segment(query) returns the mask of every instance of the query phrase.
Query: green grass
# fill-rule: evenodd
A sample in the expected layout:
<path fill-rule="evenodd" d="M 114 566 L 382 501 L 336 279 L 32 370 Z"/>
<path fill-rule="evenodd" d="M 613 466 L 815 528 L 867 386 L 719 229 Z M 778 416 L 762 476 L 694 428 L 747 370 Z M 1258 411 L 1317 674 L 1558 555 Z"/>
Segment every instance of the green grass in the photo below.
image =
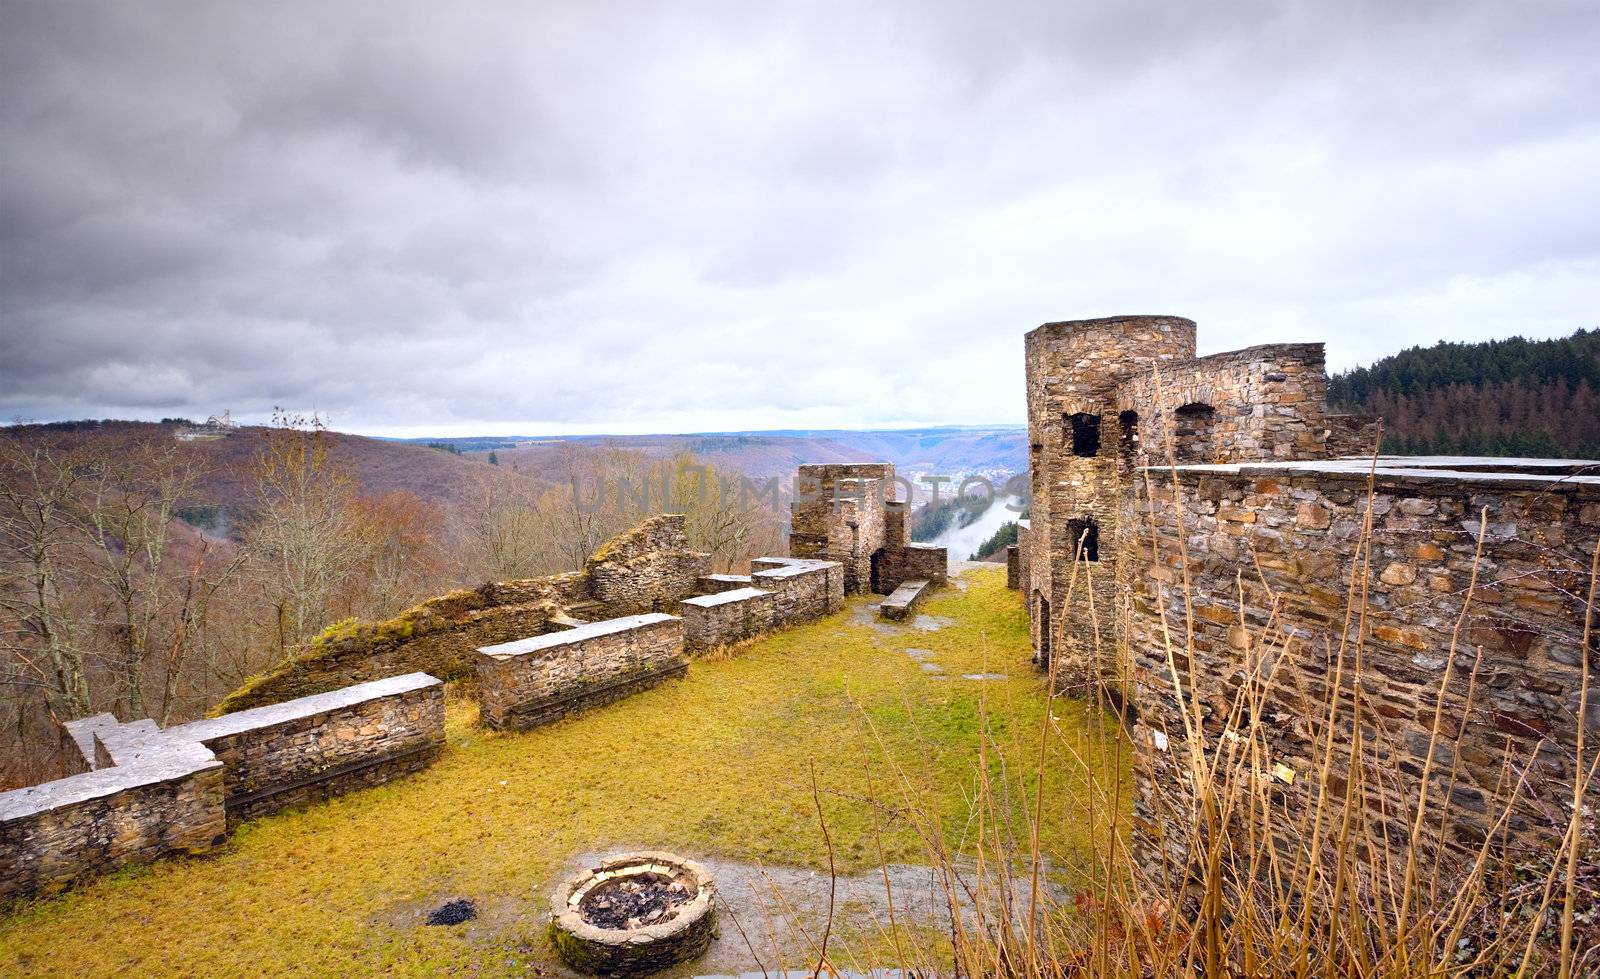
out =
<path fill-rule="evenodd" d="M 29 975 L 446 974 L 495 975 L 547 959 L 541 916 L 561 868 L 575 853 L 638 846 L 818 868 L 828 865 L 808 772 L 814 768 L 841 872 L 877 865 L 873 826 L 884 818 L 865 799 L 885 796 L 900 774 L 942 818 L 952 847 L 965 848 L 984 715 L 991 733 L 991 772 L 1032 772 L 1045 705 L 1040 679 L 1028 665 L 1027 616 L 998 569 L 968 572 L 969 590 L 936 594 L 922 611 L 955 620 L 937 631 L 881 635 L 846 612 L 751 643 L 728 658 L 695 661 L 688 676 L 622 702 L 533 732 L 499 735 L 477 728 L 472 703 L 451 699 L 446 752 L 434 766 L 415 777 L 248 823 L 213 855 L 165 861 L 90 882 L 64 896 L 18 905 L 0 920 L 0 969 Z M 1067 876 L 1089 858 L 1090 831 L 1098 822 L 1071 750 L 1097 757 L 1100 746 L 1088 707 L 1060 700 L 1045 783 L 1045 850 Z M 461 895 L 506 910 L 473 933 L 397 924 L 397 908 Z M 889 861 L 924 862 L 926 847 L 903 822 L 888 821 L 882 836 Z M 951 679 L 933 679 L 905 651 L 907 647 L 930 649 Z M 1009 673 L 1005 681 L 966 682 L 961 673 Z M 1017 793 L 1018 826 L 1027 800 Z"/>

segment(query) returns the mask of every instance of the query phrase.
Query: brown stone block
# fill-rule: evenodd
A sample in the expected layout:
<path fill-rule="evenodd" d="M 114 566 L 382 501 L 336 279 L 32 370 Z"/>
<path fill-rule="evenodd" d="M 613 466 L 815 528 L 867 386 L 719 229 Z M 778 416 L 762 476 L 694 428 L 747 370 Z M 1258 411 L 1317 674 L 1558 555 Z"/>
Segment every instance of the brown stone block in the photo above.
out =
<path fill-rule="evenodd" d="M 1418 542 L 1410 548 L 1409 553 L 1412 558 L 1419 561 L 1435 562 L 1444 560 L 1446 555 L 1442 549 L 1432 543 L 1424 542 Z"/>
<path fill-rule="evenodd" d="M 1416 570 L 1412 566 L 1399 562 L 1395 562 L 1388 565 L 1381 574 L 1381 580 L 1386 584 L 1399 586 L 1412 584 L 1416 579 Z"/>
<path fill-rule="evenodd" d="M 1424 649 L 1428 647 L 1427 635 L 1416 629 L 1399 628 L 1385 625 L 1373 626 L 1372 632 L 1375 637 L 1383 641 L 1418 649 Z"/>
<path fill-rule="evenodd" d="M 1301 503 L 1296 510 L 1296 524 L 1302 528 L 1313 529 L 1327 529 L 1330 524 L 1330 515 L 1327 509 L 1316 503 Z"/>

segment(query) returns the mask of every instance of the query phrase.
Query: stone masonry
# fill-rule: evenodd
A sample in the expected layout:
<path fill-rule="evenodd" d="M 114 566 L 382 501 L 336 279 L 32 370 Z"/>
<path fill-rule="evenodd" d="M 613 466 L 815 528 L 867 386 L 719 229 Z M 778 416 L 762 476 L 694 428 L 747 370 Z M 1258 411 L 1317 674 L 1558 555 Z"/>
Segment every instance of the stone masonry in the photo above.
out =
<path fill-rule="evenodd" d="M 0 898 L 53 892 L 84 876 L 181 852 L 201 852 L 221 842 L 234 819 L 271 811 L 291 803 L 381 782 L 420 768 L 436 756 L 444 740 L 442 683 L 431 677 L 415 673 L 213 720 L 161 730 L 149 719 L 123 725 L 107 714 L 67 724 L 80 774 L 0 794 Z"/>
<path fill-rule="evenodd" d="M 1435 748 L 1434 799 L 1450 803 L 1447 823 L 1428 820 L 1429 847 L 1476 848 L 1490 831 L 1490 807 L 1506 752 L 1539 775 L 1516 798 L 1509 839 L 1546 837 L 1563 827 L 1571 798 L 1549 798 L 1536 783 L 1570 784 L 1578 720 L 1585 597 L 1591 556 L 1600 537 L 1600 475 L 1584 475 L 1571 463 L 1474 459 L 1492 471 L 1470 471 L 1463 460 L 1385 459 L 1374 475 L 1371 564 L 1358 559 L 1357 546 L 1368 511 L 1368 461 L 1181 467 L 1175 472 L 1158 470 L 1126 500 L 1124 518 L 1154 544 L 1152 561 L 1129 576 L 1132 715 L 1137 752 L 1136 838 L 1150 867 L 1177 856 L 1184 842 L 1173 815 L 1185 806 L 1184 740 L 1173 676 L 1202 714 L 1199 734 L 1213 744 L 1229 730 L 1229 710 L 1241 687 L 1241 663 L 1254 659 L 1279 663 L 1260 695 L 1269 757 L 1262 759 L 1262 774 L 1289 812 L 1304 805 L 1317 781 L 1310 755 L 1344 650 L 1342 697 L 1351 697 L 1360 653 L 1361 723 L 1369 731 L 1368 764 L 1387 775 L 1367 791 L 1384 833 L 1396 844 L 1407 843 L 1440 688 L 1450 668 L 1443 704 L 1445 735 Z M 1482 513 L 1488 519 L 1476 585 L 1467 599 Z M 1352 588 L 1366 595 L 1367 619 L 1346 618 Z M 1584 720 L 1592 736 L 1600 732 L 1600 697 L 1595 697 Z M 1169 665 L 1162 624 L 1181 635 Z M 1188 576 L 1194 627 L 1189 628 L 1181 582 Z M 1339 733 L 1335 750 L 1349 752 L 1349 732 Z M 1290 841 L 1295 829 L 1287 820 L 1277 828 Z M 1590 665 L 1600 667 L 1600 643 L 1594 643 Z M 1462 629 L 1451 663 L 1452 633 Z"/>
<path fill-rule="evenodd" d="M 947 580 L 947 555 L 944 548 L 913 544 L 908 534 L 909 502 L 895 500 L 898 482 L 893 465 L 886 463 L 808 464 L 799 467 L 797 482 L 798 499 L 791 504 L 790 554 L 794 557 L 838 561 L 844 568 L 844 593 L 890 594 L 904 581 L 918 578 L 940 586 Z"/>
<path fill-rule="evenodd" d="M 1033 501 L 1007 572 L 1027 598 L 1036 658 L 1059 687 L 1083 694 L 1104 690 L 1129 723 L 1136 741 L 1134 853 L 1152 873 L 1178 871 L 1194 797 L 1183 761 L 1186 724 L 1176 689 L 1201 710 L 1196 738 L 1232 738 L 1228 712 L 1245 678 L 1271 665 L 1262 730 L 1273 751 L 1258 774 L 1284 809 L 1273 830 L 1292 848 L 1294 819 L 1316 782 L 1306 771 L 1317 723 L 1314 705 L 1336 695 L 1349 707 L 1359 682 L 1364 743 L 1389 780 L 1370 803 L 1391 843 L 1468 848 L 1484 837 L 1487 806 L 1507 745 L 1551 780 L 1567 778 L 1578 724 L 1600 729 L 1600 704 L 1577 718 L 1588 562 L 1600 530 L 1600 463 L 1547 460 L 1378 458 L 1375 468 L 1371 564 L 1357 561 L 1376 431 L 1371 420 L 1329 415 L 1321 345 L 1279 344 L 1196 358 L 1194 323 L 1174 317 L 1139 316 L 1045 324 L 1025 338 Z M 1417 797 L 1437 691 L 1447 665 L 1453 670 L 1443 706 L 1448 732 L 1430 791 L 1451 803 L 1452 819 L 1429 840 L 1412 841 L 1404 807 Z M 1565 818 L 1560 801 L 1529 795 L 1516 801 L 1509 835 L 1542 834 Z M 1463 615 L 1481 512 L 1489 517 L 1477 587 Z M 1341 651 L 1362 656 L 1341 691 L 1330 690 Z M 1365 595 L 1367 617 L 1351 616 L 1351 595 Z M 1451 663 L 1451 634 L 1460 620 L 1464 630 Z"/>
<path fill-rule="evenodd" d="M 654 612 L 586 624 L 572 629 L 479 649 L 478 684 L 481 722 L 494 729 L 528 729 L 623 697 L 686 672 L 681 618 Z"/>

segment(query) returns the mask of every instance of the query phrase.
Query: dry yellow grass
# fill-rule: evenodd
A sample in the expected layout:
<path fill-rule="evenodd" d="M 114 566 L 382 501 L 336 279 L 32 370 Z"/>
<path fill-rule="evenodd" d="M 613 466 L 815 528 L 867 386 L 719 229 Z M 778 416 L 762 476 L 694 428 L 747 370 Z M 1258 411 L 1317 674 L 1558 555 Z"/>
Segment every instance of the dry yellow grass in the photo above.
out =
<path fill-rule="evenodd" d="M 246 824 L 220 852 L 200 858 L 169 861 L 92 882 L 63 897 L 16 906 L 0 920 L 0 970 L 26 975 L 503 974 L 549 960 L 541 929 L 546 897 L 563 863 L 576 853 L 622 846 L 663 847 L 694 854 L 815 867 L 828 864 L 807 770 L 813 763 L 841 872 L 877 866 L 869 772 L 904 771 L 922 798 L 935 800 L 953 848 L 968 846 L 979 748 L 980 697 L 987 698 L 990 770 L 1034 771 L 1045 702 L 1041 681 L 1028 664 L 1027 616 L 999 568 L 968 572 L 969 590 L 939 593 L 923 611 L 953 620 L 938 631 L 883 635 L 861 619 L 856 598 L 844 613 L 755 642 L 729 658 L 695 662 L 688 677 L 578 718 L 526 734 L 493 735 L 474 726 L 472 704 L 451 702 L 448 747 L 437 765 L 416 777 Z M 1110 815 L 1091 811 L 1078 757 L 1101 758 L 1087 707 L 1058 700 L 1044 787 L 1046 810 L 1059 814 L 1041 844 L 1064 874 L 1091 857 L 1091 832 Z M 398 924 L 401 909 L 464 895 L 494 910 L 475 932 Z M 882 839 L 888 861 L 924 862 L 925 843 L 904 824 L 890 822 Z M 905 650 L 930 649 L 948 678 L 932 677 Z M 1009 673 L 1008 680 L 966 681 L 962 673 Z"/>

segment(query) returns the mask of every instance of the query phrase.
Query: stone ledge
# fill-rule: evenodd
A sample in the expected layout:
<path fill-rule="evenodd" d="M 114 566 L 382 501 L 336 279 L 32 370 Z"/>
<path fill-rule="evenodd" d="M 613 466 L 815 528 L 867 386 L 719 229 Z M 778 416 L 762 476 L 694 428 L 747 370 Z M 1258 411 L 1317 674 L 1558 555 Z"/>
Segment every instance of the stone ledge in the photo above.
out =
<path fill-rule="evenodd" d="M 646 613 L 591 623 L 563 631 L 479 648 L 479 653 L 498 660 L 504 660 L 544 651 L 675 620 L 677 617 L 661 613 Z"/>
<path fill-rule="evenodd" d="M 884 618 L 894 620 L 902 620 L 909 617 L 915 606 L 930 588 L 930 583 L 925 580 L 911 580 L 903 583 L 880 604 L 880 615 Z"/>
<path fill-rule="evenodd" d="M 743 588 L 685 599 L 681 604 L 694 606 L 702 608 L 708 608 L 732 603 L 752 601 L 771 596 L 772 592 L 752 587 Z"/>
<path fill-rule="evenodd" d="M 428 674 L 418 672 L 363 683 L 333 691 L 184 724 L 161 732 L 163 738 L 202 742 L 334 711 L 435 686 L 442 686 L 442 681 Z"/>
<path fill-rule="evenodd" d="M 110 766 L 48 782 L 0 793 L 0 824 L 28 818 L 46 811 L 112 797 L 125 791 L 176 781 L 210 769 L 221 769 L 225 766 L 211 751 L 199 744 L 178 742 L 166 746 L 166 750 L 152 753 L 134 764 Z"/>

